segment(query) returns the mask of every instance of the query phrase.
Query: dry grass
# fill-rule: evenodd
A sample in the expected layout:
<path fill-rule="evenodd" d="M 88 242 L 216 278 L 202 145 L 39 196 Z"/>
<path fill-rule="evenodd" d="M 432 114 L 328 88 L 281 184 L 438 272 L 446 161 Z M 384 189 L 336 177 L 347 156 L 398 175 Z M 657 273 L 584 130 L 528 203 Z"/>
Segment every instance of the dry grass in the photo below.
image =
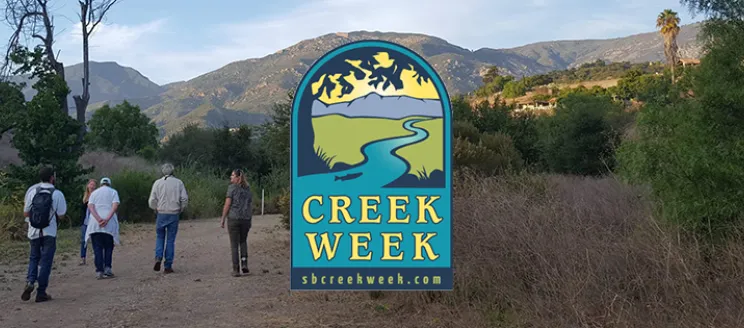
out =
<path fill-rule="evenodd" d="M 680 235 L 672 228 L 663 226 L 652 218 L 650 206 L 641 190 L 625 186 L 611 178 L 588 179 L 559 176 L 535 176 L 479 179 L 468 175 L 456 184 L 453 241 L 455 268 L 455 290 L 450 293 L 386 293 L 380 301 L 394 303 L 400 315 L 425 312 L 448 321 L 440 326 L 500 327 L 744 327 L 744 246 L 734 243 L 718 246 L 709 257 L 691 238 Z"/>

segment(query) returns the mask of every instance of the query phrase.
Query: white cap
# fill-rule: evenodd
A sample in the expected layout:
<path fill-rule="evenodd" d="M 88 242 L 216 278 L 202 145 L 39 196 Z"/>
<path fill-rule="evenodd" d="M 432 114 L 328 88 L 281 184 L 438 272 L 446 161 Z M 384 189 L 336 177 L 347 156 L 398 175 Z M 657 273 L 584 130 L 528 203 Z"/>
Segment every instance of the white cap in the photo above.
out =
<path fill-rule="evenodd" d="M 111 182 L 110 178 L 106 177 L 105 177 L 100 180 L 100 184 L 102 184 L 106 183 L 110 185 L 111 183 Z"/>

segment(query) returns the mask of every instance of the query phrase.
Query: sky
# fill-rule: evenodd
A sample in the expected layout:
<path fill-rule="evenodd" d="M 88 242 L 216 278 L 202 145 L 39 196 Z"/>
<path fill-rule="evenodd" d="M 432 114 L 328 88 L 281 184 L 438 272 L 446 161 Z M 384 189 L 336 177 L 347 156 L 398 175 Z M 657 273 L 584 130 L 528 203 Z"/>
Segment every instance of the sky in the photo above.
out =
<path fill-rule="evenodd" d="M 304 40 L 330 33 L 362 30 L 371 31 L 421 33 L 436 36 L 461 47 L 473 50 L 484 48 L 509 48 L 542 41 L 578 39 L 604 39 L 655 31 L 655 18 L 664 8 L 678 11 L 682 25 L 700 21 L 702 17 L 692 17 L 686 7 L 676 0 L 379 0 L 374 2 L 359 0 L 223 0 L 201 1 L 169 0 L 122 0 L 116 4 L 91 38 L 90 55 L 92 61 L 112 61 L 136 69 L 155 83 L 162 84 L 190 79 L 217 69 L 231 62 L 266 56 Z M 52 12 L 55 16 L 55 50 L 66 67 L 83 61 L 77 1 L 50 0 Z M 3 21 L 0 30 L 1 49 L 12 31 Z M 378 14 L 372 13 L 370 6 L 386 8 Z"/>

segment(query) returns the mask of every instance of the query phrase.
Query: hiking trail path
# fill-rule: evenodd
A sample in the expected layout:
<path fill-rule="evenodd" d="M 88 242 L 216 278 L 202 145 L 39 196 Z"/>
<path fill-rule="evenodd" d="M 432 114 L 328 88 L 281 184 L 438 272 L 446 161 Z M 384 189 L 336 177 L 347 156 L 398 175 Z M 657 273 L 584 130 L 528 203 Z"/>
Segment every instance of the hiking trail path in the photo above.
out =
<path fill-rule="evenodd" d="M 384 300 L 372 300 L 366 292 L 289 292 L 289 231 L 280 227 L 278 215 L 254 216 L 252 228 L 248 236 L 249 267 L 252 275 L 239 277 L 231 277 L 231 258 L 227 231 L 219 227 L 219 219 L 184 220 L 180 222 L 175 248 L 174 273 L 168 275 L 153 271 L 155 236 L 154 224 L 137 224 L 124 231 L 121 237 L 122 245 L 116 246 L 113 255 L 114 279 L 95 280 L 92 247 L 88 248 L 88 263 L 84 266 L 78 266 L 78 253 L 64 254 L 57 250 L 48 290 L 53 300 L 43 303 L 34 303 L 35 291 L 30 301 L 24 302 L 20 299 L 26 273 L 27 259 L 9 266 L 0 266 L 0 328 L 51 327 L 246 327 L 390 327 L 416 326 L 427 327 L 438 326 L 437 319 L 422 317 L 416 314 L 396 315 L 385 309 Z"/>

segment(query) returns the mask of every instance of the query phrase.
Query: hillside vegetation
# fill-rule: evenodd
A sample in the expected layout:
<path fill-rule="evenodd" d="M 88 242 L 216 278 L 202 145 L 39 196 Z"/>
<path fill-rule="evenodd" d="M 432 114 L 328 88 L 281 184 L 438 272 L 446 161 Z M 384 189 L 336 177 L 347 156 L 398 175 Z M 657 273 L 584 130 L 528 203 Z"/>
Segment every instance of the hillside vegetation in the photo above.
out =
<path fill-rule="evenodd" d="M 122 67 L 110 62 L 91 63 L 91 100 L 88 107 L 88 119 L 92 112 L 106 104 L 112 107 L 125 101 L 140 107 L 153 121 L 161 132 L 161 137 L 166 137 L 192 124 L 218 128 L 227 122 L 232 128 L 244 124 L 260 124 L 270 117 L 273 104 L 283 100 L 283 96 L 295 87 L 302 75 L 315 60 L 334 47 L 357 40 L 376 39 L 392 41 L 410 48 L 426 58 L 442 78 L 450 93 L 461 94 L 471 92 L 481 87 L 483 76 L 491 65 L 500 67 L 500 74 L 519 78 L 574 68 L 599 60 L 613 62 L 648 63 L 662 60 L 662 40 L 658 33 L 653 32 L 606 40 L 585 40 L 540 42 L 510 49 L 481 48 L 475 51 L 468 50 L 436 37 L 421 34 L 356 31 L 347 33 L 334 33 L 307 40 L 267 56 L 235 62 L 187 81 L 176 82 L 158 86 L 132 68 Z M 677 40 L 682 57 L 698 58 L 703 50 L 696 38 L 700 28 L 699 24 L 683 25 Z M 66 79 L 72 94 L 80 94 L 80 64 L 66 67 Z M 29 85 L 23 90 L 27 100 L 36 93 Z"/>

